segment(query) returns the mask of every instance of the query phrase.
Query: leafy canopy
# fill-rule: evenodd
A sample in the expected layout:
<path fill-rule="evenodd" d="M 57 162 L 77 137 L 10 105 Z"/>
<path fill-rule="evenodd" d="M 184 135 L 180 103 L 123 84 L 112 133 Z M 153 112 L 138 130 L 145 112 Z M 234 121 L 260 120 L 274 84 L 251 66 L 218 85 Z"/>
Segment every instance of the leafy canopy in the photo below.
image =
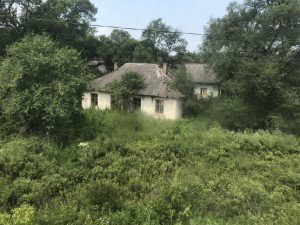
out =
<path fill-rule="evenodd" d="M 219 76 L 219 79 L 229 97 L 237 97 L 257 112 L 252 116 L 257 118 L 257 127 L 263 127 L 267 126 L 272 118 L 276 118 L 283 117 L 287 121 L 297 121 L 295 127 L 300 127 L 300 116 L 299 112 L 300 104 L 300 89 L 299 91 L 300 81 L 299 71 L 300 65 L 300 2 L 297 0 L 274 0 L 270 1 L 260 0 L 249 0 L 242 4 L 233 3 L 229 5 L 227 15 L 220 19 L 216 19 L 211 21 L 206 31 L 204 42 L 201 49 L 202 55 L 206 63 L 212 65 Z"/>
<path fill-rule="evenodd" d="M 177 29 L 167 25 L 163 22 L 161 18 L 159 18 L 150 22 L 146 29 L 142 34 L 142 39 L 145 45 L 145 50 L 150 47 L 155 62 L 158 62 L 160 57 L 164 62 L 171 63 L 171 56 L 175 54 L 183 54 L 186 50 L 187 42 L 182 36 Z"/>
<path fill-rule="evenodd" d="M 122 65 L 123 64 L 127 62 L 132 62 L 133 60 L 133 53 L 137 45 L 138 41 L 137 41 L 131 37 L 129 33 L 127 31 L 119 30 L 115 30 L 117 29 L 113 30 L 109 37 L 104 36 L 106 35 L 101 35 L 99 38 L 99 44 L 97 48 L 97 56 L 102 59 L 103 59 L 106 66 L 109 70 L 113 70 L 112 69 L 114 62 L 117 62 Z"/>
<path fill-rule="evenodd" d="M 180 66 L 174 71 L 173 75 L 172 86 L 179 91 L 188 99 L 193 98 L 194 96 L 194 92 L 195 84 L 190 75 L 190 74 L 187 73 L 185 66 Z"/>
<path fill-rule="evenodd" d="M 5 0 L 0 2 L 0 41 L 0 55 L 4 55 L 6 46 L 23 37 L 29 34 L 43 34 L 45 33 L 57 41 L 60 45 L 64 46 L 68 45 L 82 52 L 82 56 L 89 58 L 94 57 L 96 48 L 93 48 L 97 41 L 93 34 L 93 30 L 90 25 L 90 22 L 94 20 L 94 15 L 96 14 L 97 10 L 90 0 Z"/>
<path fill-rule="evenodd" d="M 7 49 L 7 57 L 0 62 L 0 107 L 1 111 L 0 116 L 1 123 L 5 125 L 10 131 L 21 132 L 56 132 L 60 129 L 64 128 L 66 124 L 70 123 L 74 120 L 76 115 L 80 114 L 82 94 L 89 76 L 85 63 L 80 59 L 80 55 L 76 50 L 67 48 L 59 48 L 48 36 L 27 36 Z"/>

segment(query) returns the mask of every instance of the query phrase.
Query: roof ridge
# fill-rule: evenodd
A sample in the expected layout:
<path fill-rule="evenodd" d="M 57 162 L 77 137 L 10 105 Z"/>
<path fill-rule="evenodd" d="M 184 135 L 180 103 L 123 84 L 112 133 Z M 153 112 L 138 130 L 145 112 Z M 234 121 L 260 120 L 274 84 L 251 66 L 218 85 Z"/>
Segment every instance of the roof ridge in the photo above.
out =
<path fill-rule="evenodd" d="M 158 66 L 158 64 L 154 63 L 134 63 L 130 62 L 132 63 L 123 63 L 125 64 L 121 66 L 121 67 L 125 65 L 154 65 Z"/>

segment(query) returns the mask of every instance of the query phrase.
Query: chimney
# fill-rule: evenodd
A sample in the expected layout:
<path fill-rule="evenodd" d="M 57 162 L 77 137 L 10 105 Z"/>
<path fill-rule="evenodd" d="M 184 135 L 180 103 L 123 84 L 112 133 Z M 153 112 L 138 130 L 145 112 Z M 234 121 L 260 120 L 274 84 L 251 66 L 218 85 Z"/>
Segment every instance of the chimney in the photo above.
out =
<path fill-rule="evenodd" d="M 118 69 L 118 64 L 119 63 L 115 62 L 114 63 L 113 69 L 114 71 Z"/>
<path fill-rule="evenodd" d="M 169 64 L 165 63 L 163 65 L 163 72 L 166 74 L 168 74 L 168 65 Z"/>

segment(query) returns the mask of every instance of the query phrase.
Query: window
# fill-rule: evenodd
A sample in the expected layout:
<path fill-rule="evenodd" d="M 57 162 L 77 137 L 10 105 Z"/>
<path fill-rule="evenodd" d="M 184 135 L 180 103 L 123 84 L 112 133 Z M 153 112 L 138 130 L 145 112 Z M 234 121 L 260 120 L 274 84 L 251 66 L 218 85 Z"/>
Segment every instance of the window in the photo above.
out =
<path fill-rule="evenodd" d="M 156 99 L 155 104 L 155 112 L 158 113 L 162 113 L 160 114 L 164 113 L 164 101 L 162 100 Z"/>
<path fill-rule="evenodd" d="M 98 106 L 98 94 L 94 93 L 91 93 L 91 106 Z"/>
<path fill-rule="evenodd" d="M 200 95 L 203 96 L 207 96 L 208 95 L 207 88 L 201 88 L 200 91 Z"/>
<path fill-rule="evenodd" d="M 221 96 L 222 94 L 222 89 L 218 89 L 218 96 Z"/>
<path fill-rule="evenodd" d="M 141 98 L 139 97 L 134 97 L 133 100 L 133 104 L 134 110 L 140 110 L 141 108 Z"/>

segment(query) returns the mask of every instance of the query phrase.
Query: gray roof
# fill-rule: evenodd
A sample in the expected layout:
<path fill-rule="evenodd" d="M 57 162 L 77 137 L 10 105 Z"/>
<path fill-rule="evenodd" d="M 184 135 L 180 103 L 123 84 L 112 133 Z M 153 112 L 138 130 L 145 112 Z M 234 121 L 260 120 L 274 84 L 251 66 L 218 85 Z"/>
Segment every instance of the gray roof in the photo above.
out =
<path fill-rule="evenodd" d="M 216 75 L 214 72 L 208 65 L 202 64 L 192 63 L 194 64 L 185 64 L 186 69 L 187 73 L 191 75 L 192 80 L 197 83 L 209 84 L 213 84 L 217 83 Z"/>
<path fill-rule="evenodd" d="M 119 81 L 125 73 L 130 72 L 134 72 L 139 74 L 144 77 L 144 88 L 138 91 L 137 95 L 151 96 L 167 98 L 180 98 L 184 96 L 178 91 L 171 88 L 170 85 L 171 78 L 166 74 L 163 71 L 159 66 L 155 64 L 139 63 L 127 63 L 122 66 L 116 70 L 106 75 L 96 79 L 91 82 L 89 86 L 89 90 L 100 91 L 108 91 L 106 86 L 115 81 Z"/>

